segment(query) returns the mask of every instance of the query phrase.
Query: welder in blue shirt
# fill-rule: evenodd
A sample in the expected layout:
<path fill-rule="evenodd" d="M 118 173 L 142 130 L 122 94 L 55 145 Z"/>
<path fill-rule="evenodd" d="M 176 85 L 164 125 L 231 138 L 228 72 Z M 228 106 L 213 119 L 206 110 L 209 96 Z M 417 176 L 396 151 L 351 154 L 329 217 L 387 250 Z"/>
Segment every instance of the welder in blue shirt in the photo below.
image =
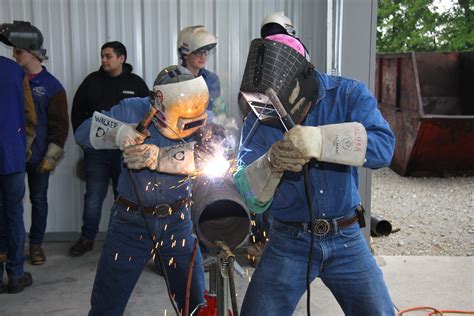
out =
<path fill-rule="evenodd" d="M 195 174 L 223 137 L 201 137 L 207 120 L 206 108 L 208 100 L 208 90 L 203 77 L 195 77 L 182 66 L 169 66 L 160 72 L 154 86 L 155 99 L 159 112 L 148 130 L 150 135 L 146 138 L 135 130 L 134 125 L 144 118 L 152 107 L 150 98 L 130 98 L 122 101 L 108 111 L 98 112 L 81 124 L 74 135 L 81 145 L 98 149 L 122 149 L 124 163 L 117 187 L 119 195 L 112 209 L 107 236 L 98 266 L 92 294 L 90 315 L 121 315 L 147 261 L 156 254 L 155 246 L 162 256 L 169 282 L 171 294 L 175 297 L 179 311 L 185 308 L 185 290 L 195 237 L 192 233 L 192 225 L 189 209 L 191 203 L 192 181 L 189 175 Z M 191 311 L 204 301 L 204 274 L 201 255 L 198 247 L 192 275 L 189 306 Z M 145 221 L 139 211 L 140 197 L 146 217 Z M 155 242 L 151 241 L 146 223 L 150 226 Z M 133 173 L 128 173 L 125 168 L 132 169 Z M 133 191 L 136 187 L 138 194 Z"/>
<path fill-rule="evenodd" d="M 234 181 L 249 208 L 256 212 L 270 212 L 274 219 L 269 240 L 250 282 L 243 302 L 241 315 L 291 315 L 306 289 L 306 274 L 312 233 L 314 242 L 309 282 L 319 277 L 333 294 L 346 315 L 394 315 L 393 306 L 380 269 L 377 265 L 361 232 L 361 200 L 358 190 L 358 167 L 379 168 L 389 165 L 393 154 L 395 139 L 389 126 L 376 106 L 376 99 L 363 83 L 348 78 L 331 76 L 320 73 L 306 60 L 304 46 L 292 36 L 280 34 L 269 39 L 257 39 L 252 41 L 242 82 L 240 100 L 247 103 L 253 110 L 244 121 L 238 158 L 240 167 L 234 176 Z M 296 126 L 286 131 L 272 109 L 272 101 L 265 92 L 271 87 Z M 308 168 L 307 187 L 312 203 L 310 208 L 305 189 L 304 168 Z M 309 219 L 313 209 L 313 222 Z"/>

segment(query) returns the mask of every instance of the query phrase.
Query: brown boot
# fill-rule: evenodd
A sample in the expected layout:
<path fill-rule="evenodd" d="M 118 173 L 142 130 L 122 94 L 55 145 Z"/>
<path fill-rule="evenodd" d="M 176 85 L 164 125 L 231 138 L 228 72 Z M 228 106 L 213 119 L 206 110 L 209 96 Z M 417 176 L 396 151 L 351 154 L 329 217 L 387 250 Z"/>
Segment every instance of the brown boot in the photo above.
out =
<path fill-rule="evenodd" d="M 13 294 L 19 293 L 23 291 L 25 287 L 31 286 L 33 282 L 31 274 L 28 272 L 24 272 L 22 276 L 20 278 L 14 279 L 9 279 L 8 287 L 7 289 L 8 293 Z"/>
<path fill-rule="evenodd" d="M 78 241 L 70 248 L 69 253 L 70 255 L 75 257 L 84 255 L 87 251 L 91 251 L 93 248 L 94 241 L 92 240 L 83 240 L 81 239 Z"/>
<path fill-rule="evenodd" d="M 32 265 L 40 265 L 45 263 L 46 259 L 45 255 L 41 246 L 42 245 L 31 245 L 29 249 L 30 255 L 30 260 Z"/>

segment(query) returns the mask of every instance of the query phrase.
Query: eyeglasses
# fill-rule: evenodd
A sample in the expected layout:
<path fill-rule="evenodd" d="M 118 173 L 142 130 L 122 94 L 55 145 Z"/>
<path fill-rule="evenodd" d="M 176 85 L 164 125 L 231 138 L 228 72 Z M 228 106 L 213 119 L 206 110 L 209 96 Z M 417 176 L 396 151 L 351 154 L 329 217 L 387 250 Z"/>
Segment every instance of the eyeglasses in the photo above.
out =
<path fill-rule="evenodd" d="M 192 54 L 198 57 L 207 57 L 209 55 L 209 51 L 207 50 L 201 50 L 203 51 L 192 52 Z"/>

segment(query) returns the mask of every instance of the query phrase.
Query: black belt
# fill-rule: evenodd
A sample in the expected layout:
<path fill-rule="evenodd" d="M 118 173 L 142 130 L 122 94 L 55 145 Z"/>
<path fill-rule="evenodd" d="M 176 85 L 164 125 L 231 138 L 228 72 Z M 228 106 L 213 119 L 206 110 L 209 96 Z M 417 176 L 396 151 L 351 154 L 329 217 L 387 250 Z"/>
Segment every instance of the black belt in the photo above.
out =
<path fill-rule="evenodd" d="M 165 217 L 179 210 L 184 204 L 190 203 L 190 199 L 184 198 L 186 199 L 181 199 L 171 203 L 167 204 L 159 204 L 155 206 L 143 206 L 145 214 L 152 215 L 159 217 Z M 138 205 L 128 200 L 121 196 L 116 199 L 116 203 L 129 208 L 135 211 L 139 211 Z"/>
<path fill-rule="evenodd" d="M 335 220 L 319 219 L 315 219 L 313 230 L 314 235 L 319 236 L 326 236 L 329 232 L 334 231 L 334 221 L 338 228 L 342 228 L 350 226 L 359 220 L 359 216 L 356 212 L 352 217 L 343 219 Z M 311 231 L 310 228 L 311 227 L 310 223 L 304 222 L 281 222 L 281 223 L 300 229 L 307 231 Z"/>

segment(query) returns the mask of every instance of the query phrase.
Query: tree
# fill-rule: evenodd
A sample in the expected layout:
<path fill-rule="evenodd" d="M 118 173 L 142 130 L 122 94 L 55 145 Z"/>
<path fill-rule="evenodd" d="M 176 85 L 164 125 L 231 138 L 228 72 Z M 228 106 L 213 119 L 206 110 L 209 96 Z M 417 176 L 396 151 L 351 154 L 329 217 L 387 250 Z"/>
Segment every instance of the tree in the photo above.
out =
<path fill-rule="evenodd" d="M 443 0 L 451 5 L 448 10 L 444 12 L 439 11 L 434 0 L 378 0 L 377 35 L 377 53 L 391 52 L 424 51 L 462 51 L 474 49 L 474 0 Z"/>

